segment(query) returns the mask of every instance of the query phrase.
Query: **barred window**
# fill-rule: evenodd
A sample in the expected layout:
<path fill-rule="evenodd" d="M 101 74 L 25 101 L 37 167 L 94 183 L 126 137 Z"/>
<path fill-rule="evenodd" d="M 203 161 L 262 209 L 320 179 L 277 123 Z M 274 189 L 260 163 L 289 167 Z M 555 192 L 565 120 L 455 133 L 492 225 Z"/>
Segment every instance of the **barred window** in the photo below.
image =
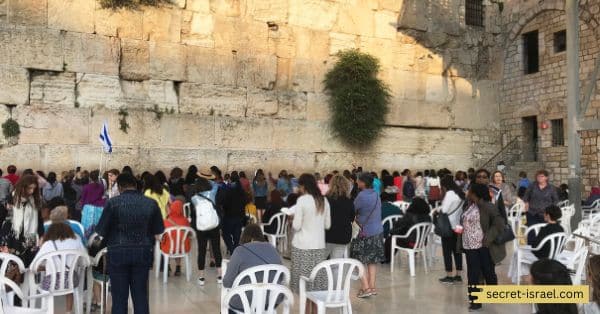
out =
<path fill-rule="evenodd" d="M 564 138 L 564 126 L 563 119 L 554 119 L 556 120 L 551 120 L 552 134 L 552 146 L 554 147 L 563 146 L 565 145 Z"/>
<path fill-rule="evenodd" d="M 466 0 L 466 10 L 465 21 L 467 25 L 483 27 L 484 25 L 484 11 L 483 0 Z"/>

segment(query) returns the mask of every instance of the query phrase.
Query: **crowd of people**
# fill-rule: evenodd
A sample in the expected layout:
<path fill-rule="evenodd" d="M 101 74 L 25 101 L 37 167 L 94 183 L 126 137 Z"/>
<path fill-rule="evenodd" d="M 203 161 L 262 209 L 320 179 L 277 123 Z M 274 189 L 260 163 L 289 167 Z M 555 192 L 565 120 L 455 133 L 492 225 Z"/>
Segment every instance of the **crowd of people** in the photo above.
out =
<path fill-rule="evenodd" d="M 8 174 L 0 179 L 0 250 L 18 256 L 27 266 L 48 250 L 85 249 L 88 240 L 98 234 L 102 243 L 89 249 L 96 253 L 100 247 L 108 247 L 106 271 L 112 283 L 113 313 L 127 313 L 127 295 L 131 292 L 136 313 L 148 313 L 147 284 L 148 271 L 152 266 L 154 241 L 167 227 L 182 226 L 195 228 L 198 247 L 198 285 L 206 285 L 206 262 L 216 269 L 215 283 L 231 286 L 237 274 L 250 267 L 263 264 L 282 264 L 282 258 L 274 247 L 266 243 L 264 233 L 275 233 L 277 221 L 269 225 L 272 216 L 282 212 L 288 215 L 293 236 L 291 240 L 291 289 L 298 292 L 300 276 L 308 277 L 317 264 L 329 258 L 352 257 L 367 266 L 357 298 L 377 296 L 376 273 L 379 263 L 390 263 L 392 235 L 405 235 L 416 224 L 447 217 L 450 231 L 441 236 L 445 275 L 439 281 L 444 284 L 462 284 L 463 253 L 466 257 L 468 287 L 482 283 L 493 285 L 499 283 L 495 267 L 506 258 L 506 241 L 501 240 L 507 221 L 507 210 L 519 201 L 525 203 L 527 225 L 548 222 L 539 234 L 528 239 L 529 244 L 536 245 L 546 236 L 563 230 L 558 222 L 561 211 L 555 204 L 565 197 L 566 189 L 552 186 L 545 170 L 538 171 L 532 183 L 523 172 L 517 186 L 507 183 L 501 171 L 490 172 L 484 169 L 452 172 L 447 169 L 418 171 L 368 172 L 359 167 L 325 174 L 305 173 L 298 177 L 282 169 L 276 177 L 259 169 L 250 177 L 243 170 L 224 173 L 216 166 L 200 169 L 193 165 L 185 172 L 177 166 L 167 176 L 163 171 L 136 173 L 128 166 L 107 171 L 75 169 L 57 174 L 27 169 L 20 172 L 12 165 L 7 168 Z M 543 250 L 531 258 L 538 261 L 531 266 L 531 280 L 536 284 L 549 284 L 546 272 L 558 277 L 562 272 L 557 262 L 547 260 L 548 252 Z M 598 266 L 591 263 L 589 273 L 593 285 L 595 306 L 586 304 L 586 314 L 598 309 Z M 201 214 L 207 208 L 216 212 L 219 223 L 210 225 Z M 397 245 L 408 248 L 415 247 L 415 233 L 398 240 Z M 225 254 L 231 258 L 227 273 L 223 274 L 221 240 L 225 245 Z M 326 288 L 326 279 L 318 276 L 309 289 L 321 290 Z M 381 222 L 390 215 L 403 215 L 385 230 Z M 411 203 L 404 213 L 393 203 L 398 201 Z M 169 241 L 162 241 L 159 249 L 169 252 Z M 176 260 L 174 276 L 181 275 L 180 261 Z M 468 309 L 479 310 L 482 304 L 471 302 Z M 540 307 L 540 313 L 553 313 L 550 308 Z M 192 205 L 189 214 L 184 211 L 185 202 Z M 192 250 L 189 241 L 183 244 L 186 251 Z M 75 222 L 83 225 L 84 233 L 80 231 Z M 100 302 L 95 292 L 94 303 Z M 267 224 L 261 229 L 257 224 Z"/>

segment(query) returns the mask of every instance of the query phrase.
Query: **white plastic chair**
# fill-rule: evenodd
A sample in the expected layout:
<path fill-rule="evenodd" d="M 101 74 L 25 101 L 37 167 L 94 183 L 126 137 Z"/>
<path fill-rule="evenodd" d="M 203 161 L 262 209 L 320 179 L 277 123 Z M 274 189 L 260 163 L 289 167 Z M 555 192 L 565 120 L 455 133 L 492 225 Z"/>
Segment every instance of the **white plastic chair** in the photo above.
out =
<path fill-rule="evenodd" d="M 184 218 L 185 216 L 190 223 L 191 221 L 191 203 L 188 202 L 183 205 L 183 212 Z"/>
<path fill-rule="evenodd" d="M 581 218 L 585 219 L 592 218 L 592 216 L 598 215 L 598 213 L 600 210 L 600 199 L 596 199 L 591 205 L 587 206 L 582 206 L 582 213 L 583 217 Z"/>
<path fill-rule="evenodd" d="M 236 313 L 253 314 L 278 314 L 277 307 L 281 308 L 281 313 L 285 314 L 289 314 L 293 303 L 293 294 L 288 287 L 276 284 L 250 284 L 246 285 L 242 285 L 232 289 L 221 302 L 221 314 L 229 314 L 230 310 Z M 240 310 L 233 309 L 229 307 L 230 301 L 235 297 L 239 297 L 244 308 Z M 281 299 L 281 304 L 276 303 Z"/>
<path fill-rule="evenodd" d="M 0 313 L 13 314 L 23 313 L 32 314 L 50 314 L 54 312 L 54 307 L 53 298 L 50 292 L 44 291 L 31 295 L 25 295 L 19 286 L 14 282 L 7 278 L 0 276 Z M 7 293 L 7 286 L 12 290 L 11 293 L 22 300 L 22 304 L 33 303 L 37 300 L 41 300 L 41 308 L 36 308 L 20 307 L 14 306 L 12 300 L 9 300 L 12 294 Z"/>
<path fill-rule="evenodd" d="M 517 233 L 521 227 L 521 219 L 523 211 L 525 206 L 523 202 L 519 201 L 510 208 L 507 214 L 507 217 L 510 224 L 516 235 Z"/>
<path fill-rule="evenodd" d="M 402 215 L 389 215 L 391 216 L 387 216 L 382 222 L 382 225 L 384 228 L 385 229 L 387 223 L 389 226 L 388 232 L 390 232 L 392 230 L 393 226 L 393 224 L 399 220 L 404 216 Z"/>
<path fill-rule="evenodd" d="M 574 216 L 575 212 L 575 205 L 569 205 L 565 207 L 561 207 L 562 215 L 560 222 L 561 225 L 567 234 L 571 234 L 571 218 Z"/>
<path fill-rule="evenodd" d="M 299 283 L 299 307 L 300 313 L 305 313 L 307 300 L 311 301 L 317 305 L 317 313 L 324 314 L 327 308 L 341 308 L 344 314 L 352 314 L 352 308 L 350 296 L 351 279 L 363 278 L 365 270 L 363 264 L 356 259 L 343 259 L 335 259 L 323 261 L 315 266 L 312 271 L 309 278 L 301 275 Z M 307 291 L 307 283 L 312 283 L 316 279 L 317 275 L 322 275 L 323 271 L 327 276 L 327 290 L 315 291 Z"/>
<path fill-rule="evenodd" d="M 577 267 L 575 265 L 577 261 L 582 248 L 584 248 L 585 244 L 585 240 L 583 238 L 575 236 L 575 234 L 585 236 L 589 236 L 589 230 L 585 228 L 577 228 L 571 235 L 570 233 L 568 237 L 563 248 L 563 251 L 558 255 L 557 260 L 564 264 L 568 268 L 573 270 Z"/>
<path fill-rule="evenodd" d="M 108 287 L 110 287 L 110 280 L 98 280 L 93 277 L 92 268 L 93 267 L 97 267 L 102 259 L 104 258 L 107 252 L 107 248 L 104 248 L 97 253 L 93 258 L 91 262 L 91 267 L 88 267 L 88 272 L 87 276 L 88 280 L 86 300 L 87 307 L 86 308 L 86 313 L 90 313 L 92 301 L 93 291 L 93 284 L 98 283 L 101 288 L 101 292 L 100 313 L 104 313 L 104 309 L 105 303 L 104 304 L 105 296 L 105 291 L 108 291 Z M 110 295 L 107 293 L 106 298 Z"/>
<path fill-rule="evenodd" d="M 537 247 L 533 248 L 528 246 L 523 246 L 518 248 L 517 253 L 517 284 L 520 284 L 521 276 L 522 273 L 521 266 L 524 263 L 529 263 L 532 261 L 527 261 L 523 259 L 523 255 L 524 255 L 526 251 L 540 251 L 548 242 L 550 246 L 549 254 L 548 259 L 556 259 L 562 250 L 566 241 L 566 233 L 561 232 L 559 233 L 554 233 L 546 237 L 539 243 Z"/>
<path fill-rule="evenodd" d="M 230 289 L 222 286 L 221 291 L 221 301 L 224 300 L 229 291 L 241 285 L 248 284 L 281 284 L 289 287 L 290 277 L 290 272 L 288 268 L 282 265 L 276 264 L 266 264 L 264 265 L 254 266 L 243 271 L 237 275 Z M 249 280 L 249 283 L 242 283 L 242 281 L 246 281 Z M 226 269 L 224 268 L 223 274 L 226 274 Z M 271 274 L 274 277 L 271 279 Z"/>
<path fill-rule="evenodd" d="M 196 234 L 193 228 L 183 226 L 167 227 L 164 232 L 161 234 L 156 242 L 155 249 L 155 264 L 158 264 L 161 256 L 164 260 L 163 265 L 163 283 L 167 284 L 169 260 L 171 258 L 183 258 L 185 263 L 186 279 L 189 283 L 191 279 L 192 270 L 190 260 L 193 245 Z M 170 251 L 166 253 L 160 249 L 160 243 L 165 239 L 169 242 Z M 159 277 L 160 266 L 156 265 L 155 270 L 155 278 Z M 190 240 L 190 250 L 186 252 L 185 247 L 185 243 Z M 175 237 L 171 236 L 175 232 Z"/>
<path fill-rule="evenodd" d="M 424 262 L 425 272 L 428 273 L 427 264 L 426 240 L 430 233 L 432 228 L 432 224 L 427 222 L 416 224 L 410 228 L 406 234 L 402 235 L 392 235 L 391 242 L 391 259 L 390 264 L 392 273 L 394 270 L 394 262 L 396 250 L 408 253 L 409 267 L 411 276 L 415 276 L 415 253 L 421 253 Z M 412 233 L 416 234 L 415 244 L 413 248 L 408 248 L 400 247 L 397 243 L 397 239 L 407 239 Z"/>
<path fill-rule="evenodd" d="M 83 290 L 85 274 L 85 269 L 90 266 L 90 261 L 86 252 L 78 250 L 60 250 L 58 251 L 50 252 L 41 256 L 37 256 L 31 264 L 28 275 L 30 291 L 38 294 L 43 292 L 41 283 L 35 283 L 35 275 L 40 274 L 42 279 L 46 276 L 50 276 L 50 285 L 48 289 L 52 297 L 61 296 L 69 294 L 73 294 L 74 302 L 73 310 L 77 313 L 83 313 L 83 303 L 84 299 Z M 79 279 L 79 284 L 75 288 L 75 273 Z M 65 274 L 68 272 L 67 280 L 65 280 Z"/>
<path fill-rule="evenodd" d="M 81 234 L 85 236 L 85 230 L 82 224 L 79 222 L 78 221 L 69 219 L 70 220 L 67 220 L 69 223 L 74 225 L 77 226 L 77 227 L 81 233 Z M 48 228 L 51 224 L 52 222 L 50 221 L 48 221 L 44 223 L 44 228 Z M 84 241 L 87 239 L 81 239 Z"/>
<path fill-rule="evenodd" d="M 276 233 L 268 233 L 264 232 L 264 234 L 269 240 L 269 241 L 274 247 L 278 248 L 278 240 L 283 240 L 282 251 L 279 252 L 285 252 L 287 249 L 287 242 L 288 216 L 284 213 L 277 213 L 271 217 L 268 223 L 261 224 L 261 227 L 264 231 L 264 227 L 275 223 L 277 224 Z"/>
<path fill-rule="evenodd" d="M 570 206 L 570 201 L 568 200 L 563 200 L 565 201 L 561 201 L 557 203 L 557 205 L 560 209 L 561 208 L 565 207 Z"/>
<path fill-rule="evenodd" d="M 0 253 L 0 277 L 4 277 L 7 271 L 9 264 L 12 262 L 16 264 L 20 272 L 25 276 L 27 270 L 24 265 L 23 261 L 18 257 L 14 255 L 7 253 Z M 14 292 L 8 292 L 8 298 L 7 296 L 8 305 L 12 306 L 14 298 Z"/>
<path fill-rule="evenodd" d="M 569 269 L 575 272 L 571 276 L 573 286 L 574 285 L 580 285 L 585 275 L 584 271 L 586 267 L 587 263 L 588 249 L 587 247 L 582 247 L 577 253 L 575 257 L 576 262 L 574 263 L 573 268 Z"/>
<path fill-rule="evenodd" d="M 392 204 L 398 207 L 404 214 L 410 205 L 410 203 L 409 202 L 401 201 L 396 201 L 392 203 Z"/>

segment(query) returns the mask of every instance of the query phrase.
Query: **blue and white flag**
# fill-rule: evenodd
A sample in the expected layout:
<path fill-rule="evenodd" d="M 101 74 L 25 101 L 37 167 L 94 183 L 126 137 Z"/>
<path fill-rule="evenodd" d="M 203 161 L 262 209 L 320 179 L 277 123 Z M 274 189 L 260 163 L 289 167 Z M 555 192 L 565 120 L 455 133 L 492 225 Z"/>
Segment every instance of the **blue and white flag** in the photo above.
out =
<path fill-rule="evenodd" d="M 102 128 L 99 138 L 103 146 L 105 152 L 108 153 L 112 153 L 113 148 L 112 147 L 112 141 L 108 133 L 108 129 L 107 122 L 105 121 Z"/>

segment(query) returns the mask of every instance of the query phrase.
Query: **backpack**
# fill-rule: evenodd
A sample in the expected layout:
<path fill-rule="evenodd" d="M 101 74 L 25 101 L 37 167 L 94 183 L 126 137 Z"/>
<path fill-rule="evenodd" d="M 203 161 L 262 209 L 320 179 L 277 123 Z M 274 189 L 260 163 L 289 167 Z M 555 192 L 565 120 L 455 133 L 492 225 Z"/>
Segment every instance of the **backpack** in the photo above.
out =
<path fill-rule="evenodd" d="M 219 226 L 219 216 L 217 212 L 215 204 L 209 199 L 201 194 L 196 194 L 191 200 L 194 206 L 195 210 L 195 215 L 196 229 L 200 231 L 206 231 L 214 229 Z"/>
<path fill-rule="evenodd" d="M 406 182 L 404 182 L 403 189 L 403 195 L 410 199 L 415 197 L 415 188 L 413 182 L 410 180 L 406 180 Z"/>

